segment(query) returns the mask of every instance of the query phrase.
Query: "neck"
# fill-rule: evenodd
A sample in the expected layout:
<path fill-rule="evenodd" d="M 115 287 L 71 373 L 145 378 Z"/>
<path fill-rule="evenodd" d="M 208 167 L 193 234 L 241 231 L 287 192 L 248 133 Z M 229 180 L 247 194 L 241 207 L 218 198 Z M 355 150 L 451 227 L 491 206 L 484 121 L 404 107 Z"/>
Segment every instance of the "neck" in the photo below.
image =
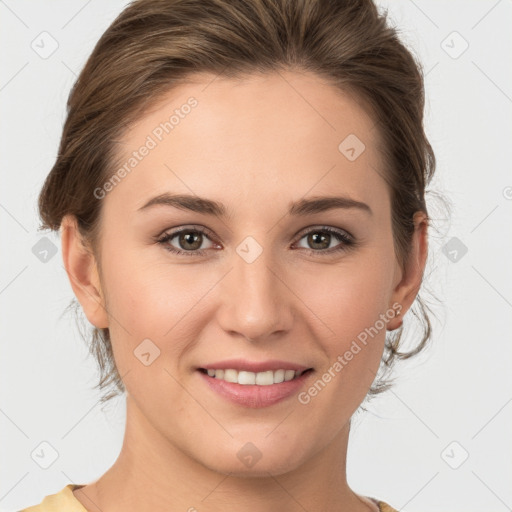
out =
<path fill-rule="evenodd" d="M 113 466 L 98 480 L 73 493 L 89 512 L 151 510 L 155 512 L 183 511 L 196 512 L 202 510 L 213 512 L 249 511 L 254 512 L 265 512 L 272 510 L 300 511 L 309 510 L 360 512 L 377 511 L 378 507 L 367 499 L 354 493 L 346 483 L 346 458 L 350 426 L 349 421 L 322 451 L 316 454 L 301 466 L 283 474 L 253 477 L 242 477 L 217 472 L 205 466 L 185 453 L 166 439 L 149 424 L 133 400 L 127 395 L 127 418 L 125 434 L 120 454 Z"/>

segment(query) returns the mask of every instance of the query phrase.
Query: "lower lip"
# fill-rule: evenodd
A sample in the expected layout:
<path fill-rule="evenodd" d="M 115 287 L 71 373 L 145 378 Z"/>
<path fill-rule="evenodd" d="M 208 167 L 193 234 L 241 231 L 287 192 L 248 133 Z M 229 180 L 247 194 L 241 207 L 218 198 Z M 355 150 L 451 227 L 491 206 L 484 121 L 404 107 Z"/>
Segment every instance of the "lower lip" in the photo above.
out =
<path fill-rule="evenodd" d="M 308 379 L 312 371 L 308 371 L 297 378 L 277 384 L 263 386 L 257 385 L 242 385 L 237 383 L 233 383 L 211 377 L 201 371 L 197 370 L 201 376 L 212 390 L 218 393 L 233 403 L 251 408 L 260 408 L 270 406 L 283 400 L 296 393 L 303 385 L 306 379 Z"/>

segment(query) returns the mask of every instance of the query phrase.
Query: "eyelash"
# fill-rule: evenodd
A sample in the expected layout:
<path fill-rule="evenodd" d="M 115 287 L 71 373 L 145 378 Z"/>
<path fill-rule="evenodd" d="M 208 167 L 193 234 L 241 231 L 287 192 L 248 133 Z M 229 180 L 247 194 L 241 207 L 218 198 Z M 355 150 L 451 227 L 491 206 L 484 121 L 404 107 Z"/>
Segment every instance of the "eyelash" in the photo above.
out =
<path fill-rule="evenodd" d="M 321 254 L 324 256 L 332 255 L 341 251 L 346 251 L 356 246 L 356 242 L 354 238 L 342 231 L 326 226 L 319 228 L 312 229 L 302 234 L 298 240 L 299 241 L 306 236 L 312 233 L 321 233 L 326 232 L 334 236 L 338 241 L 342 242 L 339 246 L 325 250 L 303 249 L 310 254 Z M 200 233 L 210 238 L 206 229 L 199 227 L 193 228 L 184 228 L 165 234 L 156 241 L 161 244 L 166 250 L 177 255 L 194 256 L 201 256 L 208 250 L 193 250 L 187 251 L 175 248 L 167 243 L 181 233 Z"/>

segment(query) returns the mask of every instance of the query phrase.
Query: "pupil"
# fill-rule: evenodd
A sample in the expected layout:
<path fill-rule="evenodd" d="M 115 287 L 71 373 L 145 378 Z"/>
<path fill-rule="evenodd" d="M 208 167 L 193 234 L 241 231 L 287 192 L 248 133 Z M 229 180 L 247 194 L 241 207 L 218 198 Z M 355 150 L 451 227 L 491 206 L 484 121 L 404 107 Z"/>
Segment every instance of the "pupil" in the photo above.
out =
<path fill-rule="evenodd" d="M 325 248 L 329 246 L 328 240 L 326 235 L 324 234 L 319 233 L 315 233 L 311 235 L 310 236 L 310 242 L 311 240 L 313 244 L 320 244 L 320 248 Z M 327 244 L 324 243 L 327 241 Z"/>
<path fill-rule="evenodd" d="M 180 243 L 182 242 L 185 244 L 190 244 L 194 247 L 189 247 L 189 249 L 197 249 L 201 244 L 200 242 L 201 234 L 198 233 L 194 234 L 192 232 L 188 232 L 181 235 L 180 239 Z M 309 242 L 313 244 L 313 246 L 320 246 L 320 248 L 325 248 L 329 246 L 329 242 L 328 237 L 331 236 L 319 232 L 309 235 Z"/>
<path fill-rule="evenodd" d="M 194 234 L 190 232 L 184 234 L 182 234 L 180 242 L 184 242 L 186 244 L 191 244 L 194 246 L 192 247 L 187 247 L 190 249 L 197 249 L 201 244 L 202 243 L 197 243 L 200 238 L 200 234 Z M 195 246 L 194 244 L 195 241 Z"/>

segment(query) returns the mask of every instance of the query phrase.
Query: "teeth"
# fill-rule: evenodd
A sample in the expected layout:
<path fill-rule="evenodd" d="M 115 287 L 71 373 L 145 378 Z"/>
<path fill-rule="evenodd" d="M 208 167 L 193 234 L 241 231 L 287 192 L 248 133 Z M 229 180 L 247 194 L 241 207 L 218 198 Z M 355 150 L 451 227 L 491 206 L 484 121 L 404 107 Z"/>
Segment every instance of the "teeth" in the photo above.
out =
<path fill-rule="evenodd" d="M 302 371 L 287 370 L 281 369 L 274 371 L 271 370 L 257 373 L 246 371 L 238 371 L 234 369 L 222 369 L 216 370 L 212 369 L 208 369 L 207 374 L 211 377 L 233 383 L 237 383 L 243 385 L 260 385 L 262 386 L 276 384 L 285 381 L 289 381 L 301 375 Z"/>

